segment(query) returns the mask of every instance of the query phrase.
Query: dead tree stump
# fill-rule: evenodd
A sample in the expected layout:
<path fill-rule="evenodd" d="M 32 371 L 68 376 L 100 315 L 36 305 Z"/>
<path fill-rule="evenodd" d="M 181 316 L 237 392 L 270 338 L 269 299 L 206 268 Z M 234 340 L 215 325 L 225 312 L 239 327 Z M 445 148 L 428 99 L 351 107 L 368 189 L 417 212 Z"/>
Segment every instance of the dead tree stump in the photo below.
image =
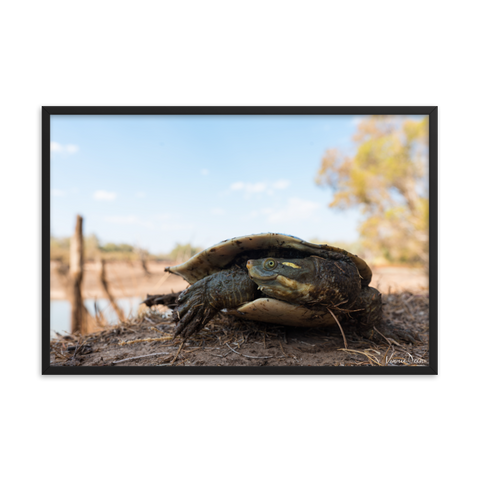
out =
<path fill-rule="evenodd" d="M 69 284 L 69 297 L 71 304 L 71 333 L 78 332 L 82 334 L 87 333 L 87 319 L 84 310 L 81 288 L 83 277 L 83 237 L 82 230 L 83 218 L 79 215 L 77 215 L 75 231 L 71 238 L 70 249 L 70 261 Z"/>
<path fill-rule="evenodd" d="M 124 313 L 120 307 L 119 307 L 109 289 L 108 283 L 106 278 L 105 267 L 105 260 L 101 258 L 100 265 L 100 274 L 99 279 L 105 293 L 112 307 L 115 311 L 118 317 L 120 322 L 125 322 L 125 317 Z"/>
<path fill-rule="evenodd" d="M 139 257 L 141 266 L 143 270 L 145 276 L 150 276 L 151 274 L 152 273 L 148 270 L 147 261 L 147 257 L 146 252 L 142 249 L 138 249 Z"/>

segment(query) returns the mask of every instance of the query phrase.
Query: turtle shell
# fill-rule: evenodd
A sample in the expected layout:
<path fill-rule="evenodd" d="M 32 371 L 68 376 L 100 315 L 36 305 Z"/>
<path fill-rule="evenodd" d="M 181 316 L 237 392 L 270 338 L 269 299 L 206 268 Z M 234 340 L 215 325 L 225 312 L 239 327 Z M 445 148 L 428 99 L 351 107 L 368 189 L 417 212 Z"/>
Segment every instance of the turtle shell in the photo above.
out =
<path fill-rule="evenodd" d="M 291 257 L 298 255 L 303 257 L 313 255 L 323 256 L 327 252 L 332 252 L 349 257 L 357 267 L 361 280 L 362 286 L 366 286 L 371 282 L 372 272 L 366 262 L 359 257 L 345 250 L 325 244 L 321 245 L 308 242 L 294 236 L 276 233 L 262 233 L 237 237 L 225 240 L 200 252 L 182 264 L 166 268 L 165 271 L 182 276 L 188 283 L 192 284 L 211 274 L 216 273 L 237 263 L 242 259 L 247 259 L 252 251 L 252 258 L 264 256 Z"/>
<path fill-rule="evenodd" d="M 314 255 L 324 257 L 337 258 L 348 257 L 356 266 L 360 277 L 362 286 L 367 287 L 371 280 L 372 273 L 366 262 L 354 254 L 339 248 L 327 245 L 314 244 L 293 236 L 275 233 L 263 233 L 232 238 L 221 242 L 200 252 L 186 262 L 176 266 L 166 268 L 165 271 L 181 276 L 188 282 L 192 284 L 210 275 L 221 271 L 234 265 L 245 266 L 248 259 L 271 257 L 296 258 Z M 258 298 L 235 309 L 225 310 L 230 314 L 244 319 L 295 326 L 320 327 L 336 324 L 336 320 L 328 309 L 321 307 L 311 309 L 301 305 L 296 305 L 272 298 Z"/>

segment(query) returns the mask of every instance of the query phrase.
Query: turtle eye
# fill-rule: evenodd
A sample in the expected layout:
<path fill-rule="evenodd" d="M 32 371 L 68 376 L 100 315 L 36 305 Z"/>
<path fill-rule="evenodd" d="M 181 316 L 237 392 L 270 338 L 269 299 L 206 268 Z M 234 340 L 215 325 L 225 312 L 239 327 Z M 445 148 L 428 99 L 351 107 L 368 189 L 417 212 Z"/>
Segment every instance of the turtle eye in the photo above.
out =
<path fill-rule="evenodd" d="M 273 259 L 266 259 L 264 263 L 264 268 L 269 269 L 269 270 L 273 269 L 277 266 L 277 262 Z"/>

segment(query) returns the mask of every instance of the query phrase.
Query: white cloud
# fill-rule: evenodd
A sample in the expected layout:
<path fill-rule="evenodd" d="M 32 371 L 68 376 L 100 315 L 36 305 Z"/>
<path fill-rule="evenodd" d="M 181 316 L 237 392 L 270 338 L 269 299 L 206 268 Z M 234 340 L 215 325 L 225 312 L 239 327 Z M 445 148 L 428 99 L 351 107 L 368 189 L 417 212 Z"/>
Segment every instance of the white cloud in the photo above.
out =
<path fill-rule="evenodd" d="M 236 191 L 243 191 L 246 197 L 250 197 L 253 194 L 257 193 L 261 193 L 267 190 L 268 186 L 266 183 L 262 182 L 253 183 L 235 182 L 230 187 L 231 190 Z"/>
<path fill-rule="evenodd" d="M 289 198 L 286 207 L 274 210 L 272 209 L 264 209 L 260 212 L 267 215 L 267 220 L 271 223 L 280 223 L 288 221 L 305 220 L 310 218 L 317 214 L 317 212 L 320 208 L 320 203 L 314 202 L 297 198 Z"/>
<path fill-rule="evenodd" d="M 201 172 L 202 175 L 207 175 L 209 174 L 209 170 L 207 169 L 202 169 Z"/>
<path fill-rule="evenodd" d="M 93 198 L 97 200 L 101 200 L 112 201 L 118 196 L 115 192 L 109 192 L 102 190 L 98 190 L 93 194 Z"/>
<path fill-rule="evenodd" d="M 244 188 L 245 184 L 242 182 L 234 182 L 230 187 L 230 189 L 235 191 L 236 190 L 242 190 Z"/>
<path fill-rule="evenodd" d="M 66 194 L 66 192 L 58 189 L 52 189 L 51 191 L 51 195 L 54 196 L 60 197 L 61 196 L 65 196 Z"/>
<path fill-rule="evenodd" d="M 51 144 L 51 152 L 54 153 L 74 154 L 78 152 L 79 151 L 79 147 L 78 145 L 70 144 L 62 145 L 57 142 L 52 141 Z"/>
<path fill-rule="evenodd" d="M 290 184 L 290 181 L 283 179 L 281 179 L 272 183 L 267 182 L 263 182 L 251 183 L 239 181 L 234 183 L 230 185 L 230 190 L 235 191 L 243 191 L 245 195 L 245 198 L 249 198 L 254 194 L 266 193 L 273 196 L 274 190 L 283 189 L 287 188 Z"/>

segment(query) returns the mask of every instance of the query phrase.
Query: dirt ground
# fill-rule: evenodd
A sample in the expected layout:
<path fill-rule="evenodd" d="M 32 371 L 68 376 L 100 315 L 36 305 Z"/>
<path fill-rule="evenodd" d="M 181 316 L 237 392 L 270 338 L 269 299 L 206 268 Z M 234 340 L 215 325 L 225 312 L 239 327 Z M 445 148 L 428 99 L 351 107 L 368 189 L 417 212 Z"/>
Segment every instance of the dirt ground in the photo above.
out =
<path fill-rule="evenodd" d="M 345 326 L 345 339 L 338 327 L 327 329 L 297 328 L 250 322 L 220 314 L 201 331 L 184 342 L 181 338 L 173 338 L 174 323 L 167 307 L 141 309 L 137 317 L 119 325 L 111 326 L 87 335 L 72 335 L 58 336 L 51 341 L 51 366 L 153 366 L 171 367 L 182 366 L 400 366 L 405 365 L 428 366 L 428 312 L 429 300 L 427 280 L 421 271 L 396 267 L 375 268 L 372 286 L 377 286 L 383 294 L 384 320 L 368 337 L 359 336 L 356 331 Z M 107 274 L 114 296 L 144 296 L 148 293 L 159 294 L 182 290 L 187 285 L 181 278 L 163 273 L 164 264 L 151 262 L 148 267 L 152 274 L 146 275 L 139 265 L 108 264 Z M 94 265 L 86 270 L 84 293 L 102 295 L 96 281 L 98 273 Z M 61 279 L 52 266 L 52 292 L 61 297 Z"/>

